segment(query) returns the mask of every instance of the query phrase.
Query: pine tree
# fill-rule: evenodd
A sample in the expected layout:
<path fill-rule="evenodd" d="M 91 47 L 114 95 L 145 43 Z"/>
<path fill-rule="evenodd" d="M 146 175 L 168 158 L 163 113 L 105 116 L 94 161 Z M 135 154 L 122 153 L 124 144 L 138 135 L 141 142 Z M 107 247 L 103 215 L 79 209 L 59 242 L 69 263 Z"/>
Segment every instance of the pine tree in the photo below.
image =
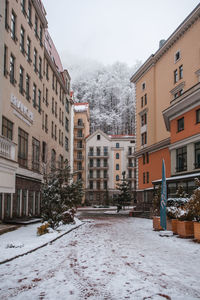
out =
<path fill-rule="evenodd" d="M 125 170 L 123 173 L 122 171 L 122 178 L 121 183 L 117 184 L 117 189 L 119 190 L 119 194 L 117 198 L 118 204 L 118 205 L 125 208 L 125 204 L 130 204 L 131 200 L 131 194 L 130 185 L 128 181 L 125 176 L 126 174 Z"/>

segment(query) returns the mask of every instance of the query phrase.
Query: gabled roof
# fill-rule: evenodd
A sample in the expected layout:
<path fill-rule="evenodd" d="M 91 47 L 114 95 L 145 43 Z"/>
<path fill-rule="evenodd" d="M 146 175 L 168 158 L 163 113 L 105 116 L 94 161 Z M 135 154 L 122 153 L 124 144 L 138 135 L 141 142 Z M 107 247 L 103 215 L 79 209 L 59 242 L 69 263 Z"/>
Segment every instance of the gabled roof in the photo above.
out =
<path fill-rule="evenodd" d="M 77 112 L 84 112 L 88 111 L 89 105 L 89 103 L 85 102 L 83 103 L 74 103 L 74 111 Z"/>

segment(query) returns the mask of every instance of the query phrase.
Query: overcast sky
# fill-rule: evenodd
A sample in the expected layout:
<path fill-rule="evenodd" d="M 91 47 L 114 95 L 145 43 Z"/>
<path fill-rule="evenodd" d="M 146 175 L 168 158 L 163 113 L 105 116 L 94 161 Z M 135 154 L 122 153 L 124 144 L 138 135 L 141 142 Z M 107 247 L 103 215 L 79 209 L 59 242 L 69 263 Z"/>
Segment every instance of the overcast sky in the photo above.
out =
<path fill-rule="evenodd" d="M 153 53 L 158 49 L 159 40 L 168 38 L 169 36 L 196 6 L 200 0 L 43 0 L 44 5 L 47 12 L 47 16 L 50 34 L 62 59 L 64 65 L 67 69 L 67 62 L 74 59 L 91 59 L 106 64 L 111 64 L 117 61 L 126 62 L 129 66 L 133 66 L 138 60 L 143 62 Z"/>

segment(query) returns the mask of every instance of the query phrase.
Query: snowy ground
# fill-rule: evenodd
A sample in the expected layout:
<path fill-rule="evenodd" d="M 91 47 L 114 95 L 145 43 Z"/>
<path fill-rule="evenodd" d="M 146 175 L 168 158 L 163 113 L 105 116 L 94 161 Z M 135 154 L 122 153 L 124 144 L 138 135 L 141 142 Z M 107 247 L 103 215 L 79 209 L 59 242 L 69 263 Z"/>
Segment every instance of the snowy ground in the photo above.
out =
<path fill-rule="evenodd" d="M 170 237 L 161 237 L 158 232 L 152 231 L 152 221 L 147 219 L 105 216 L 88 220 L 84 225 L 73 231 L 51 244 L 32 253 L 0 266 L 0 300 L 10 299 L 23 300 L 36 299 L 95 300 L 156 299 L 192 300 L 200 299 L 200 245 L 189 239 L 181 239 L 174 236 Z"/>

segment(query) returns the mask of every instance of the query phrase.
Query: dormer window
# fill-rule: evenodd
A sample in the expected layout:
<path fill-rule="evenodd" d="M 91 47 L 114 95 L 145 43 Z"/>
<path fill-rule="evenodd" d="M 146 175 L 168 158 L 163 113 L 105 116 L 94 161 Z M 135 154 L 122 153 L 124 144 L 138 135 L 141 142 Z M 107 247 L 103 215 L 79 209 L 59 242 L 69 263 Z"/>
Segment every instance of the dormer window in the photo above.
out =
<path fill-rule="evenodd" d="M 97 140 L 100 140 L 100 135 L 98 134 L 97 136 Z"/>

